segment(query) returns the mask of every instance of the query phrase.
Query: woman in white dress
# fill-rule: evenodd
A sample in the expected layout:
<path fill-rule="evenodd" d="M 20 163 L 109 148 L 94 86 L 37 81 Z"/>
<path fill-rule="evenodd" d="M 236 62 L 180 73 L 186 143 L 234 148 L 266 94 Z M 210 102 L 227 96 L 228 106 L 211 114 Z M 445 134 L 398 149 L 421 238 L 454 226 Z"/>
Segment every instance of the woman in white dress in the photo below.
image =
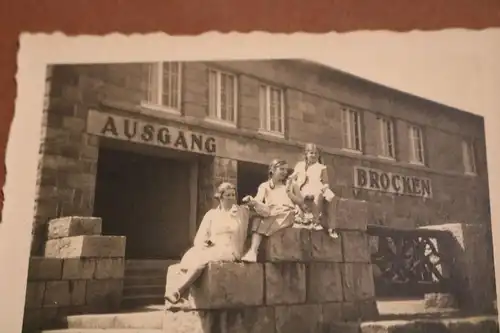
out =
<path fill-rule="evenodd" d="M 174 282 L 167 281 L 167 285 L 165 299 L 171 303 L 175 304 L 180 300 L 181 296 L 189 287 L 201 274 L 208 263 L 212 262 L 225 261 L 231 262 L 240 260 L 243 252 L 248 230 L 249 211 L 248 207 L 236 205 L 236 190 L 234 185 L 230 183 L 222 183 L 217 189 L 215 196 L 219 203 L 217 207 L 208 211 L 203 218 L 194 240 L 194 245 L 184 255 L 180 263 L 180 269 L 183 276 L 172 285 Z"/>
<path fill-rule="evenodd" d="M 271 235 L 280 230 L 293 226 L 296 213 L 295 199 L 287 181 L 289 173 L 287 161 L 275 159 L 271 163 L 269 167 L 269 180 L 261 184 L 255 197 L 247 196 L 242 200 L 250 207 L 252 207 L 257 214 L 252 221 L 252 236 L 250 248 L 243 257 L 241 261 L 252 262 L 256 262 L 259 248 L 263 238 Z"/>

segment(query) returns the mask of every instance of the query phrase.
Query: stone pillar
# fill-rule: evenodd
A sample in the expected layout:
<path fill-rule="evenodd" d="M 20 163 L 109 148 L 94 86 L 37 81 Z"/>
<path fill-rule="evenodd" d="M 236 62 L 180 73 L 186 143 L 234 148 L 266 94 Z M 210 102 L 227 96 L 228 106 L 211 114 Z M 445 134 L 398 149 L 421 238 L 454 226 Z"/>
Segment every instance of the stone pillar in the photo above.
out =
<path fill-rule="evenodd" d="M 76 66 L 56 66 L 47 80 L 47 89 L 43 113 L 42 132 L 42 139 L 40 149 L 39 171 L 37 181 L 38 188 L 35 203 L 35 213 L 33 226 L 32 255 L 42 256 L 47 232 L 47 224 L 50 220 L 58 217 L 75 215 L 84 216 L 90 216 L 93 212 L 94 194 L 98 155 L 98 138 L 85 133 L 88 109 L 89 105 L 84 104 L 84 100 L 91 102 L 89 95 L 98 93 L 87 85 L 83 85 Z"/>
<path fill-rule="evenodd" d="M 452 223 L 446 224 L 429 226 L 423 227 L 428 229 L 448 231 L 450 238 L 443 244 L 438 244 L 440 252 L 453 261 L 449 269 L 452 286 L 455 295 L 456 295 L 459 307 L 464 310 L 480 313 L 486 313 L 494 310 L 494 301 L 496 298 L 495 282 L 492 277 L 493 263 L 490 256 L 488 256 L 487 243 L 488 236 L 486 227 L 478 224 Z"/>
<path fill-rule="evenodd" d="M 45 246 L 45 257 L 30 257 L 25 307 L 25 313 L 23 326 L 27 330 L 37 330 L 49 327 L 53 324 L 57 324 L 57 320 L 67 315 L 75 314 L 112 312 L 118 310 L 121 302 L 123 287 L 124 270 L 125 236 L 101 236 L 101 224 L 101 218 L 73 217 L 66 217 L 50 221 L 48 229 L 48 240 Z"/>
<path fill-rule="evenodd" d="M 229 332 L 251 332 L 274 333 L 301 332 L 326 332 L 342 330 L 359 331 L 359 321 L 372 319 L 378 315 L 375 300 L 375 292 L 366 231 L 367 215 L 366 202 L 340 200 L 337 219 L 343 228 L 339 230 L 340 238 L 332 239 L 325 232 L 294 227 L 283 230 L 271 236 L 265 241 L 261 250 L 263 259 L 257 263 L 211 263 L 196 283 L 190 288 L 185 299 L 173 306 L 168 303 L 169 308 L 165 313 L 163 331 L 171 333 L 184 332 L 202 333 Z M 179 278 L 179 265 L 173 265 L 168 268 L 167 282 Z"/>

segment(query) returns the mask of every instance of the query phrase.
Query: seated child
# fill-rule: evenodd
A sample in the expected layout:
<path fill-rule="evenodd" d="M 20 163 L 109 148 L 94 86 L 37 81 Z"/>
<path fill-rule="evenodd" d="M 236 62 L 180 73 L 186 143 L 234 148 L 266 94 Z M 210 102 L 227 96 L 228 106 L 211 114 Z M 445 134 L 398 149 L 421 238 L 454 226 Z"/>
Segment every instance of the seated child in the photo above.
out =
<path fill-rule="evenodd" d="M 320 222 L 322 218 L 323 208 L 323 202 L 325 201 L 330 205 L 335 195 L 331 190 L 328 183 L 327 167 L 322 163 L 318 148 L 313 144 L 307 144 L 305 148 L 305 159 L 297 163 L 293 173 L 290 177 L 292 181 L 299 190 L 303 201 L 302 205 L 298 205 L 303 212 L 303 219 L 306 224 L 312 223 L 314 229 L 320 230 L 323 229 Z M 333 229 L 329 229 L 329 235 L 335 238 L 339 237 Z"/>

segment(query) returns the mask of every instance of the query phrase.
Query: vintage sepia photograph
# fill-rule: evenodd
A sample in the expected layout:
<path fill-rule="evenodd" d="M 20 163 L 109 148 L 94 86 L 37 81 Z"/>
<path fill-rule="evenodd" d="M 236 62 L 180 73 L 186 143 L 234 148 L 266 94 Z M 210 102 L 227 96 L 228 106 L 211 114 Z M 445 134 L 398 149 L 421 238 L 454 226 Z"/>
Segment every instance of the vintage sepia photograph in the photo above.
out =
<path fill-rule="evenodd" d="M 495 278 L 485 123 L 485 117 L 348 70 L 310 56 L 290 56 L 240 59 L 207 57 L 196 59 L 176 57 L 144 61 L 130 60 L 124 55 L 119 61 L 53 62 L 44 66 L 41 112 L 40 135 L 32 213 L 27 272 L 23 322 L 24 333 L 91 332 L 240 333 L 413 332 L 498 332 Z"/>

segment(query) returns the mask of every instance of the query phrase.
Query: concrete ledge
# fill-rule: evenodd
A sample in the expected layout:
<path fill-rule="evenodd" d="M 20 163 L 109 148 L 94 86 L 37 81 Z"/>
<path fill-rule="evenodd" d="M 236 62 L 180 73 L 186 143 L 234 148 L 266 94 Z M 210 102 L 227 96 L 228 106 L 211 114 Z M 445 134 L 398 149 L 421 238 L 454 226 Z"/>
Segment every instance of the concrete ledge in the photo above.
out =
<path fill-rule="evenodd" d="M 70 217 L 66 217 L 55 219 L 50 221 L 48 225 L 48 239 L 56 239 L 64 237 L 68 237 L 84 235 L 100 235 L 102 231 L 102 222 L 101 218 L 91 217 L 81 217 L 74 216 Z"/>
<path fill-rule="evenodd" d="M 85 235 L 83 236 L 78 236 L 55 239 L 47 241 L 45 248 L 45 256 L 51 258 L 88 258 L 97 257 L 101 258 L 118 257 L 124 257 L 125 253 L 125 236 L 99 236 Z"/>

